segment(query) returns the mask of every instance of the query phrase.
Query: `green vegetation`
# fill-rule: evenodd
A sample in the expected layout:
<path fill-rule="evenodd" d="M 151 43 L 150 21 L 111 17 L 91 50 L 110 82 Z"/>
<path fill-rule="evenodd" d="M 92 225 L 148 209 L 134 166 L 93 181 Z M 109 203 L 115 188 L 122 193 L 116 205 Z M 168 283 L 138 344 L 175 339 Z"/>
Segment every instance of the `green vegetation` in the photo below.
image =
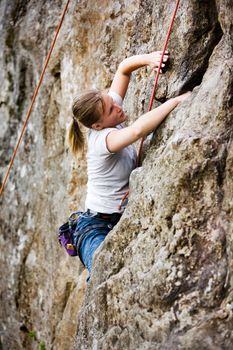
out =
<path fill-rule="evenodd" d="M 46 350 L 45 343 L 44 342 L 40 342 L 39 347 L 39 349 L 37 350 Z"/>
<path fill-rule="evenodd" d="M 28 332 L 28 336 L 34 339 L 35 341 L 36 337 L 36 331 L 33 330 Z"/>
<path fill-rule="evenodd" d="M 38 350 L 46 350 L 45 342 L 44 341 L 40 341 L 37 339 L 36 332 L 35 330 L 30 330 L 32 331 L 28 331 L 28 333 L 27 333 L 29 337 L 33 339 L 33 340 L 38 342 L 39 343 L 38 346 Z"/>

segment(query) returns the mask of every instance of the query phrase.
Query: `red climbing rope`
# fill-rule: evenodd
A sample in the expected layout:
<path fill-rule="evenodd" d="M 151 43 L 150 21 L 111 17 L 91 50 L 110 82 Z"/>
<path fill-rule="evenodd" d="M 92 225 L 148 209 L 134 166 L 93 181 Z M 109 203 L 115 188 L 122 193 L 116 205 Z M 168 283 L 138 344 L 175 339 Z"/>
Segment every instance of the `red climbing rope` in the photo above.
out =
<path fill-rule="evenodd" d="M 179 5 L 180 0 L 176 0 L 176 5 L 172 15 L 172 18 L 169 26 L 164 45 L 160 61 L 156 75 L 154 85 L 149 104 L 148 111 L 149 112 L 150 111 L 152 107 L 156 89 L 157 88 L 158 80 L 160 72 L 161 66 L 162 68 L 163 59 L 167 46 L 168 42 L 172 29 L 175 18 Z M 144 144 L 144 138 L 142 138 L 140 142 L 140 144 L 137 156 L 137 168 L 139 165 L 142 152 L 143 142 Z M 121 201 L 121 205 L 120 203 L 119 208 L 120 210 L 124 202 L 127 198 L 129 194 L 129 190 L 128 192 L 126 192 Z"/>
<path fill-rule="evenodd" d="M 30 116 L 33 108 L 34 103 L 40 87 L 47 67 L 54 47 L 56 42 L 56 40 L 63 22 L 70 0 L 68 0 L 65 6 L 58 26 L 56 30 L 54 38 L 51 45 L 50 49 L 46 58 L 38 84 L 36 88 L 29 108 L 26 117 L 24 124 L 17 143 L 13 153 L 13 155 L 9 164 L 8 169 L 4 178 L 0 191 L 0 195 L 1 195 L 5 186 L 8 177 L 15 158 L 18 149 L 27 125 Z"/>

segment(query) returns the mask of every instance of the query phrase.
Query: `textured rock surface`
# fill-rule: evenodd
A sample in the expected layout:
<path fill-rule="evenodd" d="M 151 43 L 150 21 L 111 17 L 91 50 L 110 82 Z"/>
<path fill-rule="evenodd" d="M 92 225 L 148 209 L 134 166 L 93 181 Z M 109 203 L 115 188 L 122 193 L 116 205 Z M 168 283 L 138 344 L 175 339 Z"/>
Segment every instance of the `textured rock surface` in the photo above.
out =
<path fill-rule="evenodd" d="M 164 124 L 156 131 L 141 168 L 132 173 L 129 205 L 121 221 L 108 237 L 96 256 L 91 283 L 85 292 L 85 273 L 77 259 L 69 259 L 56 243 L 55 231 L 72 209 L 83 208 L 85 193 L 85 160 L 79 159 L 74 165 L 68 155 L 64 143 L 65 126 L 69 119 L 71 101 L 75 93 L 92 86 L 108 89 L 118 63 L 126 56 L 162 48 L 175 1 L 83 1 L 71 3 L 42 87 L 1 203 L 0 226 L 2 251 L 0 260 L 3 273 L 1 281 L 2 315 L 1 343 L 3 349 L 37 349 L 45 344 L 46 349 L 73 349 L 99 350 L 148 349 L 231 349 L 233 341 L 233 217 L 232 74 L 232 5 L 230 0 L 208 1 L 181 0 L 169 46 L 171 54 L 170 68 L 160 80 L 157 97 L 160 101 L 188 88 L 194 89 L 191 97 L 171 114 Z M 2 85 L 0 95 L 1 176 L 3 176 L 23 121 L 64 3 L 63 1 L 4 1 L 0 2 L 1 25 L 0 50 L 1 69 L 0 74 Z M 132 120 L 147 109 L 154 78 L 146 68 L 134 74 L 124 105 Z"/>

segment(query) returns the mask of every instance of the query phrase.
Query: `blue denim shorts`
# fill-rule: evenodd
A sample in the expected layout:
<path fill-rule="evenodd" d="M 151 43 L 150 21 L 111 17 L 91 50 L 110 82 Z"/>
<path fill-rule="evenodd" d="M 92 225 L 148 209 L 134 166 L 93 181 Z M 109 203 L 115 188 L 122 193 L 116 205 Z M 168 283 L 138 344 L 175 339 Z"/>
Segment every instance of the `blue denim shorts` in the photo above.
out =
<path fill-rule="evenodd" d="M 112 228 L 116 225 L 120 218 L 120 216 L 113 216 L 109 219 L 104 219 L 94 216 L 87 212 L 83 212 L 79 217 L 75 232 L 73 236 L 73 243 L 76 247 L 81 261 L 91 274 L 92 261 L 94 253 L 96 250 L 104 240 L 107 235 Z M 80 243 L 80 232 L 85 232 L 82 238 Z"/>

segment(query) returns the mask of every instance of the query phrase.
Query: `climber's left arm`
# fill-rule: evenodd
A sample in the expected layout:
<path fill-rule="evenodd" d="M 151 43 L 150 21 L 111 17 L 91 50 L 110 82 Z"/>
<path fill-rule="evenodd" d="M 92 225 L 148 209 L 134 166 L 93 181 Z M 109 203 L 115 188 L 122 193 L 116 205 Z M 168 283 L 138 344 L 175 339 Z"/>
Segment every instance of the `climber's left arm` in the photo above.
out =
<path fill-rule="evenodd" d="M 131 73 L 139 68 L 149 65 L 155 70 L 157 70 L 161 59 L 162 51 L 157 51 L 148 54 L 144 54 L 132 56 L 123 60 L 120 64 L 117 70 L 112 83 L 110 90 L 115 92 L 124 98 L 127 90 L 130 78 Z M 168 52 L 166 51 L 163 58 L 163 62 L 162 67 L 164 67 L 168 59 Z"/>

